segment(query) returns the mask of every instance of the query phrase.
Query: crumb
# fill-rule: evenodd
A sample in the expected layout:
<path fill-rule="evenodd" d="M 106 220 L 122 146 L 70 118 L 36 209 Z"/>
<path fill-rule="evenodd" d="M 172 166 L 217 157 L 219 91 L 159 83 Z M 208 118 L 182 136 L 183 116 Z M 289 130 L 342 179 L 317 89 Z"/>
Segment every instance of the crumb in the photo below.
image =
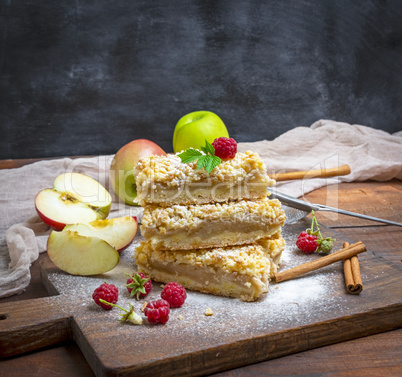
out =
<path fill-rule="evenodd" d="M 163 284 L 162 284 L 159 286 L 163 289 L 165 285 Z"/>
<path fill-rule="evenodd" d="M 205 315 L 208 316 L 212 316 L 213 314 L 213 312 L 211 308 L 207 308 L 205 312 Z"/>
<path fill-rule="evenodd" d="M 142 306 L 141 309 L 142 312 L 144 312 L 145 308 L 146 307 L 148 302 L 146 301 L 145 301 Z"/>
<path fill-rule="evenodd" d="M 280 287 L 276 286 L 275 285 L 275 289 L 278 289 Z"/>
<path fill-rule="evenodd" d="M 180 321 L 183 319 L 182 315 L 179 315 L 178 318 Z"/>

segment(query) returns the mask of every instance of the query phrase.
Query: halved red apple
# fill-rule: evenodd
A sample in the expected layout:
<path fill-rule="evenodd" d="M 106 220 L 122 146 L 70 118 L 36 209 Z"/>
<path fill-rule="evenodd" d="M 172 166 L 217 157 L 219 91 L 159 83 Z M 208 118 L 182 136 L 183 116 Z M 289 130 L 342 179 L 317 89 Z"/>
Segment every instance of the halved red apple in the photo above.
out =
<path fill-rule="evenodd" d="M 68 225 L 62 231 L 76 231 L 80 235 L 88 237 L 97 237 L 104 240 L 114 247 L 120 252 L 126 248 L 133 240 L 137 233 L 138 227 L 136 219 L 127 215 L 126 217 L 123 217 L 92 221 L 88 223 L 83 223 Z"/>
<path fill-rule="evenodd" d="M 67 224 L 84 223 L 106 218 L 109 213 L 112 201 L 111 195 L 100 183 L 88 176 L 80 173 L 65 173 L 58 176 L 55 180 L 52 189 L 45 189 L 38 193 L 35 199 L 35 206 L 39 216 L 45 223 L 57 230 L 62 230 Z"/>
<path fill-rule="evenodd" d="M 119 263 L 120 255 L 118 251 L 110 244 L 98 237 L 89 237 L 81 235 L 77 232 L 68 230 L 63 232 L 52 231 L 48 239 L 47 250 L 49 257 L 56 266 L 66 272 L 75 275 L 83 275 L 81 276 L 102 274 L 111 270 Z"/>

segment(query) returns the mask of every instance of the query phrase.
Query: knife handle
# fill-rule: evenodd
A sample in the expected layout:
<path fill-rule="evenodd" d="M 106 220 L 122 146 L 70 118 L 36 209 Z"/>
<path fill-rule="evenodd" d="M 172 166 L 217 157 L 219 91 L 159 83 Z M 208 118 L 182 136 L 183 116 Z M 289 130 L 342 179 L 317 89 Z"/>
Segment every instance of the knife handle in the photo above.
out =
<path fill-rule="evenodd" d="M 268 174 L 270 178 L 274 179 L 277 181 L 282 181 L 302 179 L 315 178 L 325 178 L 344 175 L 350 174 L 351 170 L 349 165 L 342 165 L 342 166 L 331 168 L 306 171 L 299 171 L 283 173 L 273 174 Z"/>

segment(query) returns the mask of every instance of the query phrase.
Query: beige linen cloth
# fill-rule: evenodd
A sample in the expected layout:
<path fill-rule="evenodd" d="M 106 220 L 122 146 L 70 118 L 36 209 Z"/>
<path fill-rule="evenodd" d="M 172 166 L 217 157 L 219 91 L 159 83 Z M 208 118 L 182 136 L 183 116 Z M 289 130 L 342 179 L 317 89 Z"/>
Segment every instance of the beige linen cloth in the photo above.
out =
<path fill-rule="evenodd" d="M 361 181 L 370 179 L 384 181 L 394 178 L 402 179 L 402 131 L 392 135 L 383 131 L 359 125 L 355 125 L 327 120 L 316 121 L 311 127 L 298 127 L 285 133 L 272 141 L 262 141 L 238 144 L 239 151 L 252 150 L 258 152 L 266 164 L 269 173 L 278 173 L 287 171 L 312 170 L 350 164 L 352 174 L 328 179 L 313 179 L 283 182 L 278 182 L 277 187 L 279 191 L 298 197 L 306 193 L 325 185 L 333 185 L 339 182 Z M 86 174 L 97 180 L 109 190 L 114 197 L 109 218 L 128 215 L 141 217 L 141 208 L 128 206 L 119 201 L 114 194 L 109 181 L 109 167 L 113 156 L 98 156 L 100 157 L 72 159 L 66 158 L 40 161 L 17 169 L 0 170 L 0 298 L 23 292 L 30 282 L 30 266 L 46 248 L 47 238 L 51 229 L 40 220 L 35 211 L 34 202 L 35 195 L 41 190 L 52 186 L 53 180 L 57 175 L 67 172 L 77 172 Z"/>

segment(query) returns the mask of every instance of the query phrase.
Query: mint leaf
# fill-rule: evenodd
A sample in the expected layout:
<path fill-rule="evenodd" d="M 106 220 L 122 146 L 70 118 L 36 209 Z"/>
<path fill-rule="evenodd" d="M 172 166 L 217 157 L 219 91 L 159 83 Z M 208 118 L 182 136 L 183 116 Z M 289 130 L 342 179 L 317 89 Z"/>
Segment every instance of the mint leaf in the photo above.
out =
<path fill-rule="evenodd" d="M 197 161 L 197 170 L 204 168 L 207 172 L 208 174 L 217 166 L 221 163 L 221 159 L 219 157 L 215 156 L 207 155 L 202 155 Z"/>
<path fill-rule="evenodd" d="M 197 161 L 197 170 L 199 170 L 206 167 L 207 161 L 209 156 L 207 155 L 202 155 Z"/>
<path fill-rule="evenodd" d="M 192 162 L 203 156 L 201 152 L 195 149 L 191 148 L 183 152 L 178 155 L 183 163 L 188 163 Z"/>
<path fill-rule="evenodd" d="M 206 144 L 205 148 L 207 151 L 208 152 L 203 151 L 207 154 L 209 154 L 213 156 L 215 155 L 215 150 L 213 146 L 206 140 L 205 139 Z"/>
<path fill-rule="evenodd" d="M 206 170 L 208 174 L 217 166 L 221 163 L 221 159 L 215 155 L 215 150 L 213 146 L 205 139 L 206 144 L 203 148 L 202 146 L 201 149 L 205 154 L 203 154 L 198 150 L 191 148 L 185 151 L 178 155 L 183 163 L 189 163 L 197 160 L 197 170 L 204 169 Z"/>
<path fill-rule="evenodd" d="M 208 159 L 206 163 L 205 170 L 206 170 L 208 174 L 217 166 L 221 163 L 221 159 L 220 158 L 216 156 L 212 156 L 208 155 Z"/>

